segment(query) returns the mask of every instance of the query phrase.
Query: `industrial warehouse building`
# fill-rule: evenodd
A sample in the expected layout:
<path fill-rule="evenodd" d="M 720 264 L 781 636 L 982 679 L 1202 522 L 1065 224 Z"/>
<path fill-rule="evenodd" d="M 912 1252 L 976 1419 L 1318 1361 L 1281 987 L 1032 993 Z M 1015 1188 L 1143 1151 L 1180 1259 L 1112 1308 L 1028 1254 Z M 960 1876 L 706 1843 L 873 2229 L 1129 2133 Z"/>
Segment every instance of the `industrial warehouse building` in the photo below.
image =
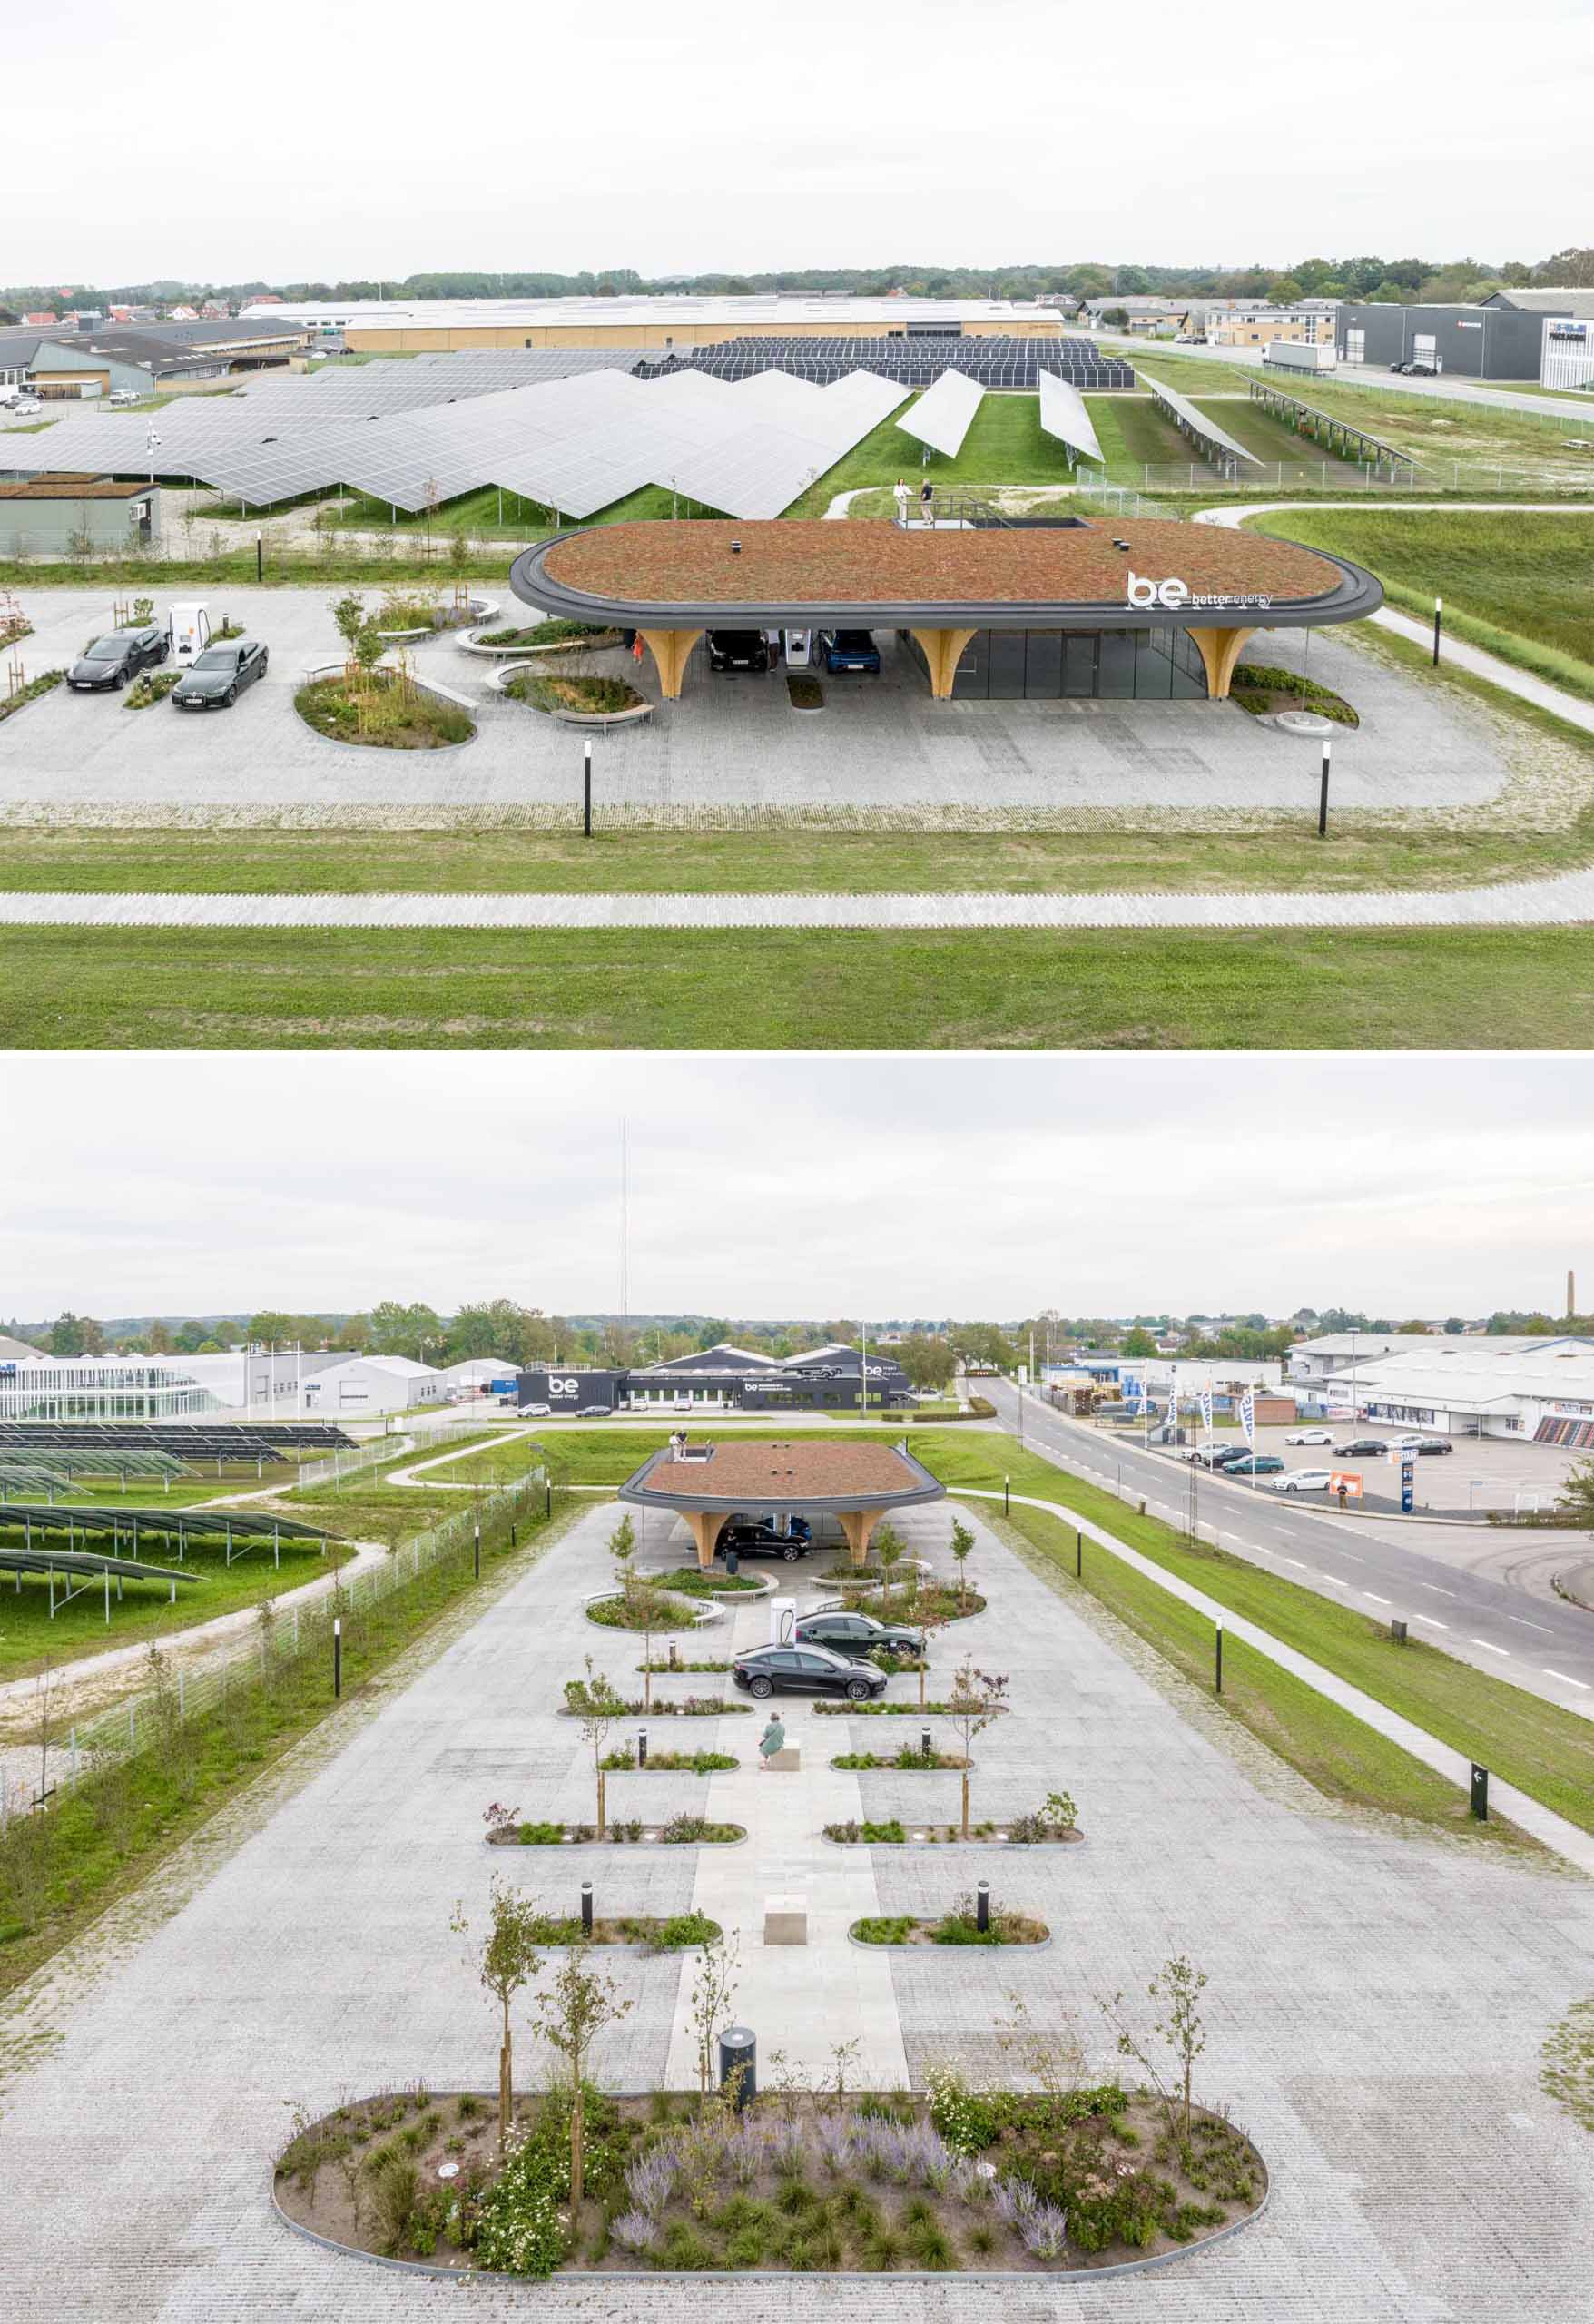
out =
<path fill-rule="evenodd" d="M 637 1370 L 552 1365 L 520 1372 L 515 1386 L 520 1410 L 546 1406 L 552 1413 L 568 1415 L 598 1409 L 700 1414 L 705 1411 L 860 1411 L 865 1359 L 860 1348 L 836 1344 L 781 1359 L 722 1344 L 707 1350 Z M 870 1405 L 900 1410 L 915 1403 L 914 1390 L 899 1364 L 890 1357 L 871 1352 L 866 1358 Z"/>
<path fill-rule="evenodd" d="M 143 326 L 102 325 L 86 331 L 34 328 L 0 330 L 0 386 L 24 389 L 47 401 L 100 399 L 120 390 L 145 397 L 262 369 L 280 369 L 303 357 L 307 334 L 298 323 L 232 320 L 146 324 Z"/>
<path fill-rule="evenodd" d="M 318 340 L 334 339 L 353 351 L 397 352 L 477 348 L 581 347 L 670 349 L 709 344 L 743 335 L 935 335 L 983 333 L 1055 337 L 1059 330 L 1058 311 L 1028 302 L 934 300 L 910 297 L 623 295 L 615 297 L 271 303 L 244 307 L 242 320 L 298 326 Z"/>
<path fill-rule="evenodd" d="M 1594 1450 L 1594 1341 L 1574 1335 L 1517 1338 L 1476 1335 L 1461 1340 L 1434 1337 L 1348 1369 L 1335 1381 L 1335 1399 L 1369 1422 L 1431 1428 L 1460 1436 L 1516 1438 L 1576 1450 Z"/>
<path fill-rule="evenodd" d="M 1444 376 L 1534 382 L 1562 388 L 1584 384 L 1594 371 L 1594 290 L 1504 290 L 1476 304 L 1402 305 L 1385 302 L 1344 302 L 1339 309 L 1334 337 L 1340 363 L 1384 367 L 1413 359 L 1437 363 Z"/>

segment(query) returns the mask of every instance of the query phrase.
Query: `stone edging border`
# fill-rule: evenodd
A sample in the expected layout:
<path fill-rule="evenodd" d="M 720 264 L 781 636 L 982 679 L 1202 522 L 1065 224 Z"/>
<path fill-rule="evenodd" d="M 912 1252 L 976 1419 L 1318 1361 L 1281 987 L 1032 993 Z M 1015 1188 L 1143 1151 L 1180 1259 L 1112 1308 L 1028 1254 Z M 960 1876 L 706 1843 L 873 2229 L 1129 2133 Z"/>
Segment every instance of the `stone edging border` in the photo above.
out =
<path fill-rule="evenodd" d="M 524 1848 L 527 1853 L 552 1854 L 572 1849 L 598 1848 L 619 1850 L 627 1854 L 662 1848 L 678 1851 L 694 1847 L 731 1847 L 745 1844 L 750 1836 L 746 1827 L 738 1827 L 740 1837 L 731 1840 L 655 1841 L 652 1840 L 621 1841 L 609 1837 L 601 1841 L 595 1837 L 582 1841 L 562 1840 L 556 1843 L 526 1843 L 484 1838 L 480 1845 L 499 1849 Z M 637 1770 L 606 1770 L 610 1774 L 628 1774 Z M 616 1818 L 612 1815 L 607 1818 L 611 1823 L 630 1818 Z M 690 1771 L 670 1770 L 676 1775 Z"/>
<path fill-rule="evenodd" d="M 957 2282 L 1001 2288 L 1042 2283 L 1087 2283 L 1143 2274 L 1196 2257 L 1252 2227 L 1266 2213 L 1274 2184 L 1269 2172 L 1260 2201 L 1251 2212 L 1193 2243 L 1146 2259 L 1096 2268 L 1056 2271 L 958 2271 Z M 531 2293 L 562 2278 L 533 2279 L 489 2270 L 467 2270 L 400 2260 L 344 2245 L 290 2218 L 277 2201 L 274 2163 L 267 2189 L 271 2211 L 280 2225 L 331 2255 L 409 2276 L 461 2285 L 475 2281 L 518 2287 Z M 762 2280 L 814 2285 L 827 2280 L 868 2283 L 946 2284 L 947 2277 L 924 2271 L 813 2271 L 803 2275 L 791 2270 L 624 2270 L 607 2280 L 662 2286 L 681 2281 L 753 2283 Z M 578 2275 L 562 2280 L 582 2282 Z"/>
<path fill-rule="evenodd" d="M 460 699 L 438 685 L 432 684 L 412 670 L 411 680 L 418 687 L 456 708 L 466 707 L 472 720 L 473 733 L 460 741 L 429 745 L 429 751 L 445 752 L 467 747 L 478 740 L 481 728 L 473 710 L 461 704 Z M 359 753 L 368 757 L 388 746 L 346 742 L 340 738 L 322 734 L 294 707 L 300 725 L 320 743 L 338 749 Z M 346 666 L 340 659 L 310 667 L 300 683 L 309 684 Z M 428 753 L 405 753 L 398 754 L 425 756 Z"/>
<path fill-rule="evenodd" d="M 652 717 L 654 705 L 645 699 L 620 710 L 608 712 L 582 712 L 567 708 L 547 709 L 537 704 L 518 702 L 517 698 L 507 694 L 507 681 L 525 671 L 535 671 L 535 665 L 524 661 L 505 663 L 487 673 L 486 683 L 495 693 L 537 715 L 546 716 L 556 722 L 572 726 L 601 728 L 605 734 L 612 726 L 641 724 Z"/>
<path fill-rule="evenodd" d="M 619 630 L 602 633 L 595 638 L 575 637 L 546 642 L 540 645 L 489 645 L 477 641 L 474 632 L 484 625 L 488 615 L 470 627 L 453 634 L 454 642 L 459 650 L 488 658 L 512 659 L 517 656 L 558 655 L 578 649 L 594 652 L 613 650 L 622 643 Z"/>
<path fill-rule="evenodd" d="M 944 1854 L 953 1849 L 976 1848 L 995 1852 L 1015 1850 L 1025 1853 L 1053 1848 L 1067 1850 L 1089 1844 L 1082 1832 L 1072 1841 L 1013 1842 L 1009 1839 L 977 1838 L 934 1841 L 909 1839 L 900 1842 L 857 1841 L 836 1841 L 822 1832 L 816 1836 L 822 1844 L 841 1850 L 880 1847 L 896 1851 L 920 1850 Z M 959 1770 L 930 1770 L 933 1773 L 951 1773 Z"/>
<path fill-rule="evenodd" d="M 1036 1940 L 984 1947 L 895 1943 L 871 1943 L 857 1937 L 850 1925 L 847 1933 L 847 1943 L 864 1953 L 890 1955 L 957 1954 L 978 1951 L 983 1954 L 999 1951 L 1019 1955 L 1044 1951 L 1053 1945 L 1054 1936 L 1048 1925 L 1044 1936 Z"/>

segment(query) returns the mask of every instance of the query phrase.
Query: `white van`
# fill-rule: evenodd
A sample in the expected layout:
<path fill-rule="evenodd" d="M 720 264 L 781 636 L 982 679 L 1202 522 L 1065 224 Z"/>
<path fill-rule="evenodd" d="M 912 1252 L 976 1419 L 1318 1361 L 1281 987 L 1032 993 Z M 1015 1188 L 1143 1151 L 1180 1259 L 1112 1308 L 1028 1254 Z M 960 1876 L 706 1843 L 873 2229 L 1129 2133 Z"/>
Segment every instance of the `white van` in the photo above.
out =
<path fill-rule="evenodd" d="M 172 656 L 180 665 L 191 664 L 211 641 L 212 626 L 207 607 L 202 602 L 174 604 L 171 612 Z"/>

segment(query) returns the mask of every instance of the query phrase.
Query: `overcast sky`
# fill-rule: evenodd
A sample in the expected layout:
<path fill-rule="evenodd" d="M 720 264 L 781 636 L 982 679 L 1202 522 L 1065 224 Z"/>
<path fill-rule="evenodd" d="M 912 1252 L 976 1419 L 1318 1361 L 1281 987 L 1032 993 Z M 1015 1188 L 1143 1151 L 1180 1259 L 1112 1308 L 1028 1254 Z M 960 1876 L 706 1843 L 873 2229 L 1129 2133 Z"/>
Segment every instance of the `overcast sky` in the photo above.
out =
<path fill-rule="evenodd" d="M 0 15 L 5 228 L 0 266 L 16 281 L 321 279 L 476 267 L 568 270 L 629 264 L 646 273 L 807 264 L 1110 259 L 1233 265 L 1357 253 L 1538 257 L 1589 236 L 1588 123 L 1594 102 L 1594 18 L 1584 0 L 1339 0 L 1327 11 L 1163 0 L 1111 9 L 1058 0 L 812 0 L 794 12 L 701 0 L 685 11 L 617 0 L 598 10 L 532 0 L 389 0 L 378 11 L 338 0 L 151 10 L 146 0 L 76 0 L 70 9 L 16 6 Z"/>
<path fill-rule="evenodd" d="M 440 1309 L 499 1294 L 550 1312 L 618 1309 L 619 1118 L 630 1120 L 630 1310 L 782 1316 L 1242 1311 L 1345 1305 L 1394 1316 L 1559 1305 L 1569 1265 L 1594 1299 L 1594 1072 L 1586 1058 L 1285 1057 L 1241 1053 L 1214 1058 L 747 1058 L 619 1056 L 13 1056 L 0 1061 L 12 1127 L 0 1203 L 0 1316 L 362 1309 L 382 1296 L 424 1299 Z"/>

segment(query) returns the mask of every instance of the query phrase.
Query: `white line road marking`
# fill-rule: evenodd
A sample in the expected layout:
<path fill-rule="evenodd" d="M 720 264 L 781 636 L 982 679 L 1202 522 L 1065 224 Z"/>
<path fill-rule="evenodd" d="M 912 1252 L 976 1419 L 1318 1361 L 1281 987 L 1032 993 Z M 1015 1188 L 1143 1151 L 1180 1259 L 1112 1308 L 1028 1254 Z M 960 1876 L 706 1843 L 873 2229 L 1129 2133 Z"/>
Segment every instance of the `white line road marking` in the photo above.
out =
<path fill-rule="evenodd" d="M 1366 1561 L 1352 1553 L 1342 1551 L 1340 1554 L 1349 1562 L 1366 1562 Z"/>
<path fill-rule="evenodd" d="M 1284 1556 L 1281 1552 L 1282 1561 L 1292 1565 L 1304 1571 L 1308 1570 L 1301 1561 Z"/>
<path fill-rule="evenodd" d="M 1470 1641 L 1488 1650 L 1493 1651 L 1505 1659 L 1509 1659 L 1509 1651 L 1491 1642 L 1474 1637 Z"/>
<path fill-rule="evenodd" d="M 1510 1615 L 1507 1617 L 1521 1626 L 1531 1628 L 1546 1635 L 1555 1635 L 1554 1631 L 1550 1628 L 1514 1615 Z"/>
<path fill-rule="evenodd" d="M 1585 1691 L 1589 1690 L 1588 1683 L 1545 1667 L 1543 1674 L 1556 1679 L 1562 1683 L 1568 1684 Z"/>
<path fill-rule="evenodd" d="M 1429 1627 L 1436 1628 L 1441 1630 L 1448 1630 L 1448 1625 L 1432 1617 L 1423 1617 L 1418 1616 L 1412 1618 L 1423 1621 Z"/>
<path fill-rule="evenodd" d="M 1369 1590 L 1365 1590 L 1362 1593 L 1373 1601 L 1387 1606 L 1391 1601 Z"/>
<path fill-rule="evenodd" d="M 1451 1598 L 1456 1597 L 1458 1593 L 1431 1583 L 1424 1581 L 1419 1585 L 1438 1594 L 1441 1594 Z"/>

